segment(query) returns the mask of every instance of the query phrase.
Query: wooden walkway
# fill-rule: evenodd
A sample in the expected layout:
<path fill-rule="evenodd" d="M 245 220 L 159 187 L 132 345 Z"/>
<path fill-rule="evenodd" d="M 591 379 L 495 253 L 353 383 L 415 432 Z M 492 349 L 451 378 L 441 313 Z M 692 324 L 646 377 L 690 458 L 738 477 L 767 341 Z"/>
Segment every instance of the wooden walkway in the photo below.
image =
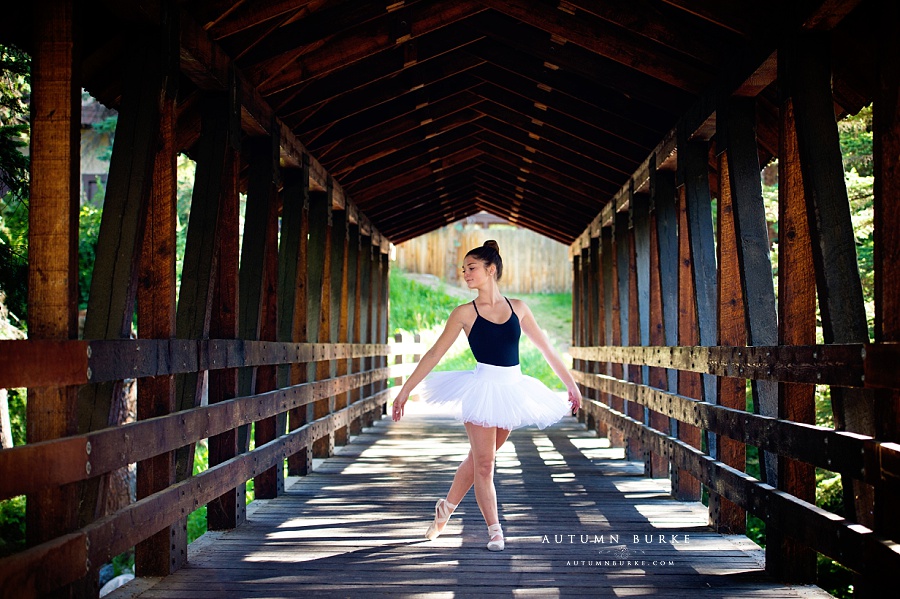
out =
<path fill-rule="evenodd" d="M 422 539 L 436 499 L 446 492 L 455 468 L 468 449 L 464 428 L 439 410 L 411 401 L 406 418 L 399 425 L 383 419 L 344 446 L 335 457 L 318 462 L 314 473 L 293 483 L 279 500 L 257 501 L 246 525 L 226 533 L 209 533 L 191 545 L 189 565 L 164 580 L 140 579 L 112 593 L 111 598 L 338 597 L 636 597 L 831 597 L 817 587 L 777 585 L 764 576 L 761 550 L 744 537 L 715 535 L 707 526 L 707 511 L 701 504 L 677 502 L 668 497 L 669 481 L 643 478 L 640 465 L 623 460 L 623 454 L 570 418 L 545 431 L 527 429 L 516 431 L 498 454 L 496 482 L 507 547 L 503 553 L 486 551 L 487 531 L 471 491 L 459 508 L 443 536 L 433 543 Z"/>

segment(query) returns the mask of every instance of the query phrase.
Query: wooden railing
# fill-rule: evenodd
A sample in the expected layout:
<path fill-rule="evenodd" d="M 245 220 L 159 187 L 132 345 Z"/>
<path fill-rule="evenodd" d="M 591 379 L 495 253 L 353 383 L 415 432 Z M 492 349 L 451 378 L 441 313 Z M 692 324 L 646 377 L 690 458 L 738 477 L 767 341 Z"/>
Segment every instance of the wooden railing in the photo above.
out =
<path fill-rule="evenodd" d="M 741 347 L 572 347 L 570 353 L 583 368 L 575 372 L 577 382 L 596 396 L 585 400 L 584 414 L 589 427 L 619 430 L 626 438 L 638 441 L 644 451 L 667 459 L 673 472 L 686 473 L 715 493 L 765 521 L 766 525 L 860 574 L 869 585 L 885 584 L 900 567 L 900 543 L 878 536 L 870 528 L 819 508 L 719 460 L 706 451 L 676 437 L 678 426 L 653 428 L 654 414 L 696 427 L 708 433 L 759 448 L 760 452 L 807 463 L 874 486 L 877 500 L 895 501 L 900 494 L 900 444 L 883 442 L 869 436 L 764 416 L 691 398 L 671 391 L 602 374 L 610 364 L 647 366 L 685 373 L 695 373 L 741 379 L 884 389 L 900 389 L 900 343 L 803 346 Z M 767 545 L 767 559 L 781 559 L 777 547 Z M 634 416 L 634 406 L 650 411 L 642 418 Z"/>
<path fill-rule="evenodd" d="M 64 485 L 76 484 L 161 455 L 172 454 L 186 446 L 274 417 L 282 417 L 314 402 L 345 394 L 351 399 L 346 405 L 314 420 L 280 430 L 274 439 L 189 477 L 72 532 L 0 560 L 0 596 L 37 597 L 83 578 L 101 564 L 187 517 L 194 510 L 240 488 L 249 480 L 275 468 L 282 469 L 286 458 L 305 452 L 311 455 L 314 443 L 342 429 L 358 430 L 380 418 L 391 395 L 388 381 L 405 375 L 389 364 L 391 356 L 422 354 L 423 346 L 397 338 L 397 344 L 325 344 L 222 340 L 148 340 L 47 342 L 39 341 L 0 341 L 0 355 L 18 358 L 0 360 L 0 387 L 66 386 L 235 368 L 345 360 L 358 365 L 373 364 L 326 379 L 307 382 L 83 434 L 0 450 L 0 500 Z M 16 365 L 25 363 L 36 367 L 24 369 Z M 400 369 L 407 372 L 412 364 L 405 364 Z"/>

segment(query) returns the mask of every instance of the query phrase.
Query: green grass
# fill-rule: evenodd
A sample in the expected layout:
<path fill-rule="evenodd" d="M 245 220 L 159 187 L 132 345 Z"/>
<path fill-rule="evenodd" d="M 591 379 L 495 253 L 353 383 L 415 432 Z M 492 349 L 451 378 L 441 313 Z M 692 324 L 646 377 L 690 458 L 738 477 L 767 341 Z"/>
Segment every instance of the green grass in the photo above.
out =
<path fill-rule="evenodd" d="M 451 311 L 460 304 L 460 300 L 449 295 L 440 286 L 437 290 L 409 279 L 396 269 L 391 269 L 389 282 L 390 292 L 389 328 L 393 333 L 408 332 L 413 333 L 443 324 Z"/>

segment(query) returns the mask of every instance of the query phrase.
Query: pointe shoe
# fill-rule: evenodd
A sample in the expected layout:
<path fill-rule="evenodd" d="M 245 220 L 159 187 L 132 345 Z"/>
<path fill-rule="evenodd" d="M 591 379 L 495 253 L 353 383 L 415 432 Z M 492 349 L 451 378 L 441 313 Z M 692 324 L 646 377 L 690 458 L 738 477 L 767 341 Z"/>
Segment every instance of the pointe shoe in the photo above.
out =
<path fill-rule="evenodd" d="M 451 503 L 443 499 L 439 499 L 435 505 L 435 516 L 433 521 L 426 532 L 425 538 L 433 541 L 441 534 L 443 529 L 457 505 Z"/>
<path fill-rule="evenodd" d="M 491 551 L 502 551 L 505 547 L 505 542 L 501 526 L 498 522 L 498 524 L 488 525 L 488 532 L 491 540 L 487 544 L 487 549 Z"/>

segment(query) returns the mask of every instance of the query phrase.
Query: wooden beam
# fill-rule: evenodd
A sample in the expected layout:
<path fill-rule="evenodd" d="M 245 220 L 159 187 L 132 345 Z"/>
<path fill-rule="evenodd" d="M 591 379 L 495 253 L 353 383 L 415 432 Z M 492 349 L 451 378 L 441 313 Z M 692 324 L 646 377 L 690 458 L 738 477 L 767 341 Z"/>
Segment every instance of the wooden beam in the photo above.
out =
<path fill-rule="evenodd" d="M 36 13 L 32 26 L 36 42 L 33 55 L 32 74 L 29 215 L 28 322 L 30 339 L 62 340 L 77 338 L 78 220 L 79 205 L 80 99 L 81 89 L 77 65 L 81 42 L 76 25 L 76 3 L 69 0 L 58 0 Z M 28 389 L 26 436 L 28 444 L 67 436 L 77 432 L 77 387 L 41 387 Z M 36 545 L 77 529 L 77 518 L 72 509 L 78 499 L 75 487 L 68 485 L 29 494 L 26 504 L 26 534 L 29 545 Z"/>
<path fill-rule="evenodd" d="M 800 166 L 792 99 L 787 96 L 782 103 L 778 177 L 779 183 L 778 343 L 782 345 L 807 345 L 815 342 L 816 328 L 815 272 L 812 257 L 812 247 L 806 209 L 806 194 Z M 815 580 L 816 566 L 816 554 L 781 531 L 773 530 L 774 561 L 768 569 L 781 579 L 797 582 L 811 582 Z M 778 417 L 801 423 L 815 424 L 815 385 L 779 383 Z M 814 503 L 816 482 L 815 469 L 809 464 L 782 457 L 778 474 L 779 487 L 804 501 Z"/>
<path fill-rule="evenodd" d="M 657 205 L 661 195 L 668 193 L 670 198 L 674 198 L 674 176 L 668 186 L 660 178 L 665 176 L 665 171 L 658 171 L 651 169 L 649 228 L 649 314 L 650 321 L 649 346 L 666 346 L 666 334 L 663 305 L 662 275 L 662 266 L 660 257 L 659 217 Z M 665 456 L 651 452 L 649 477 L 666 479 L 669 475 L 669 464 Z M 661 389 L 668 388 L 666 369 L 650 366 L 648 374 L 648 384 Z M 669 418 L 657 411 L 651 410 L 649 418 L 649 426 L 664 433 L 669 433 Z"/>
<path fill-rule="evenodd" d="M 900 195 L 900 84 L 900 64 L 891 58 L 898 50 L 898 38 L 891 33 L 900 21 L 897 4 L 879 4 L 878 26 L 874 34 L 878 44 L 877 60 L 878 84 L 873 105 L 874 211 L 875 322 L 873 339 L 877 342 L 900 342 L 900 211 L 897 206 Z M 876 403 L 876 438 L 895 442 L 900 441 L 900 391 L 878 391 Z M 900 524 L 894 516 L 898 508 L 898 495 L 876 486 L 875 509 L 875 531 L 887 538 L 900 539 Z"/>
<path fill-rule="evenodd" d="M 629 68 L 646 74 L 675 88 L 694 93 L 699 92 L 712 81 L 712 73 L 667 52 L 654 43 L 631 32 L 614 27 L 605 22 L 568 14 L 551 6 L 518 0 L 514 1 L 484 0 L 485 5 L 513 18 L 580 46 L 603 57 L 621 64 Z"/>
<path fill-rule="evenodd" d="M 248 70 L 251 78 L 264 95 L 269 95 L 296 84 L 302 80 L 311 80 L 407 41 L 444 27 L 453 22 L 465 19 L 487 9 L 481 3 L 470 0 L 455 2 L 445 0 L 427 5 L 413 5 L 403 17 L 410 26 L 409 34 L 398 36 L 395 32 L 401 16 L 388 14 L 368 24 L 365 28 L 352 29 L 332 37 L 326 47 L 321 47 L 305 53 L 297 48 L 293 38 L 284 38 L 282 48 L 273 48 L 264 55 L 247 57 L 251 65 Z"/>
<path fill-rule="evenodd" d="M 222 123 L 236 123 L 237 109 L 232 95 L 211 93 L 203 99 L 203 122 L 196 155 L 196 167 L 183 263 L 176 318 L 176 335 L 182 339 L 208 339 L 212 299 L 217 272 L 216 265 L 216 250 L 223 186 L 233 182 L 226 174 L 236 142 L 231 125 L 223 127 Z M 195 371 L 176 377 L 176 405 L 179 411 L 200 405 L 200 379 Z M 176 480 L 183 480 L 192 474 L 194 447 L 188 446 L 176 453 Z"/>
<path fill-rule="evenodd" d="M 219 222 L 216 234 L 218 251 L 213 299 L 213 304 L 216 308 L 210 315 L 210 337 L 217 339 L 239 339 L 239 325 L 240 201 L 238 187 L 238 171 L 240 167 L 240 154 L 236 145 L 239 140 L 232 139 L 225 152 L 219 206 Z M 207 504 L 207 525 L 209 530 L 230 530 L 242 524 L 246 518 L 246 484 L 242 481 Z M 226 402 L 239 396 L 238 369 L 231 367 L 211 370 L 208 374 L 208 405 Z M 208 438 L 208 460 L 211 467 L 227 462 L 239 454 L 238 428 L 233 427 L 226 431 Z"/>
<path fill-rule="evenodd" d="M 278 163 L 278 143 L 276 139 L 265 139 L 258 145 L 250 146 L 251 178 L 255 178 L 248 190 L 248 207 L 245 222 L 249 224 L 250 195 L 256 190 L 265 206 L 263 243 L 262 252 L 263 256 L 259 321 L 259 339 L 263 341 L 277 341 L 279 325 L 278 306 L 280 302 L 278 282 L 279 268 L 279 213 L 282 212 L 280 203 L 281 197 L 277 188 L 282 181 Z M 284 464 L 278 463 L 254 476 L 254 492 L 258 499 L 273 499 L 284 492 Z M 262 446 L 285 434 L 286 415 L 281 413 L 256 421 L 254 428 L 254 439 L 256 446 Z M 262 393 L 278 388 L 276 366 L 260 366 L 257 371 L 254 393 Z M 243 248 L 255 242 L 249 240 L 243 241 Z"/>
<path fill-rule="evenodd" d="M 793 99 L 801 171 L 806 191 L 821 320 L 825 343 L 866 342 L 869 337 L 856 254 L 855 238 L 852 226 L 831 88 L 831 72 L 827 38 L 822 33 L 811 33 L 793 38 L 789 46 L 779 49 L 779 57 L 786 62 L 785 86 Z M 832 403 L 836 428 L 866 434 L 875 433 L 875 413 L 872 393 L 832 389 Z M 850 517 L 863 524 L 873 525 L 873 500 L 872 488 L 846 480 L 844 486 L 846 508 Z"/>
<path fill-rule="evenodd" d="M 202 90 L 228 90 L 234 86 L 241 103 L 242 125 L 247 131 L 257 135 L 267 134 L 278 137 L 280 145 L 280 158 L 286 166 L 299 168 L 308 151 L 289 128 L 280 120 L 274 117 L 274 112 L 271 106 L 218 45 L 211 41 L 208 35 L 186 11 L 180 14 L 182 72 Z M 314 159 L 310 159 L 310 171 L 311 187 L 324 191 L 329 175 L 320 163 Z M 350 203 L 339 184 L 332 182 L 332 192 L 335 201 L 340 207 Z M 387 245 L 378 231 L 372 231 L 375 245 Z M 363 227 L 370 228 L 371 224 L 362 216 Z"/>
<path fill-rule="evenodd" d="M 724 151 L 718 158 L 719 189 L 717 208 L 718 233 L 716 246 L 718 267 L 717 274 L 717 323 L 718 345 L 745 346 L 747 342 L 745 319 L 744 297 L 740 280 L 740 263 L 738 257 L 738 241 L 735 230 L 733 198 L 728 160 Z M 746 529 L 746 513 L 731 501 L 717 494 L 710 494 L 711 521 L 715 529 L 727 534 L 743 534 Z M 746 411 L 746 378 L 720 377 L 717 379 L 719 404 L 735 410 Z M 744 445 L 724 435 L 717 435 L 718 460 L 741 472 L 746 469 L 746 449 Z"/>
<path fill-rule="evenodd" d="M 757 142 L 755 134 L 755 99 L 736 98 L 723 102 L 718 110 L 722 141 L 719 148 L 726 149 L 737 246 L 740 279 L 744 299 L 745 320 L 748 343 L 752 345 L 775 345 L 777 341 L 777 315 L 767 226 L 762 194 Z M 764 415 L 778 416 L 778 393 L 777 384 L 751 381 L 755 411 Z M 777 487 L 778 467 L 776 455 L 766 454 L 761 457 L 762 476 L 767 483 Z"/>
<path fill-rule="evenodd" d="M 145 232 L 141 247 L 140 268 L 137 296 L 138 337 L 164 339 L 175 338 L 176 288 L 177 156 L 175 127 L 176 123 L 175 109 L 178 74 L 177 46 L 170 42 L 178 40 L 176 15 L 168 11 L 170 5 L 164 5 L 165 29 L 169 46 L 161 46 L 162 59 L 169 68 L 162 73 L 163 93 L 159 95 L 159 144 L 155 153 Z M 135 547 L 135 571 L 138 576 L 165 576 L 180 568 L 187 558 L 178 539 L 183 529 L 176 523 L 163 529 Z M 137 385 L 137 420 L 143 420 L 175 412 L 175 377 L 170 375 L 138 380 Z M 175 483 L 175 456 L 173 450 L 137 464 L 136 499 L 140 500 Z"/>
<path fill-rule="evenodd" d="M 309 269 L 310 277 L 309 282 L 311 291 L 309 312 L 310 324 L 310 338 L 319 343 L 330 343 L 334 339 L 331 335 L 332 305 L 331 301 L 333 257 L 332 247 L 333 239 L 332 201 L 328 191 L 312 195 L 310 199 L 310 241 Z M 332 432 L 314 441 L 313 448 L 313 456 L 321 458 L 333 455 L 334 449 L 334 436 Z M 310 420 L 326 417 L 332 411 L 333 397 L 322 399 L 313 404 Z M 322 380 L 331 377 L 330 360 L 320 360 L 315 365 L 315 380 Z"/>
<path fill-rule="evenodd" d="M 690 234 L 686 185 L 681 185 L 678 189 L 677 213 L 678 217 L 678 303 L 677 346 L 694 346 L 699 344 L 700 333 L 694 284 L 693 265 L 690 243 Z M 677 500 L 699 500 L 701 491 L 699 481 L 691 476 L 689 472 L 682 469 L 673 468 L 673 494 Z M 697 399 L 702 398 L 702 380 L 700 374 L 678 372 L 678 394 Z M 677 438 L 687 444 L 697 448 L 701 446 L 700 430 L 694 425 L 686 422 L 677 422 Z M 679 142 L 680 155 L 683 150 Z M 679 161 L 681 169 L 683 161 Z M 705 159 L 703 163 L 705 170 Z"/>

